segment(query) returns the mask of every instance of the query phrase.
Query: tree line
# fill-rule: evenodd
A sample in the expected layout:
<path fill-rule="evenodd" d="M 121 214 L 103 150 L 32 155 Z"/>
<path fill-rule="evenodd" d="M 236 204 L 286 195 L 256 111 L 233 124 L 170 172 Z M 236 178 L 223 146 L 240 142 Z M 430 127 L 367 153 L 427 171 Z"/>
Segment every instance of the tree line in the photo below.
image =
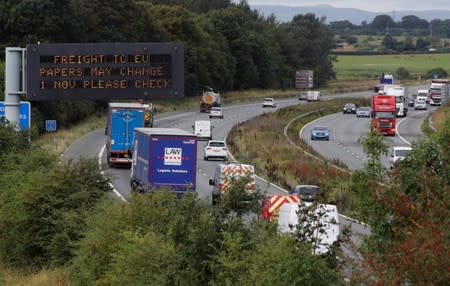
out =
<path fill-rule="evenodd" d="M 325 23 L 313 15 L 299 15 L 287 24 L 278 24 L 275 18 L 261 16 L 244 1 L 237 4 L 229 0 L 174 1 L 124 0 L 101 1 L 75 0 L 43 0 L 39 1 L 15 0 L 5 0 L 0 3 L 0 39 L 2 46 L 24 46 L 30 43 L 120 42 L 183 42 L 185 46 L 185 88 L 186 96 L 197 96 L 205 85 L 224 91 L 254 88 L 294 87 L 295 70 L 312 68 L 315 72 L 315 85 L 320 86 L 334 76 L 331 63 L 332 57 L 327 56 L 332 47 L 333 35 Z"/>
<path fill-rule="evenodd" d="M 347 20 L 330 22 L 329 27 L 339 38 L 336 42 L 347 42 L 350 44 L 355 44 L 358 42 L 357 35 L 378 36 L 384 36 L 382 46 L 387 50 L 400 52 L 407 51 L 428 51 L 430 48 L 439 49 L 449 48 L 450 44 L 448 41 L 441 42 L 441 38 L 450 38 L 450 19 L 440 20 L 442 19 L 435 19 L 429 22 L 414 15 L 409 15 L 402 17 L 400 21 L 396 22 L 388 15 L 378 15 L 370 23 L 363 21 L 360 25 L 356 25 Z M 399 41 L 395 38 L 401 37 L 405 40 Z"/>
<path fill-rule="evenodd" d="M 31 43 L 87 43 L 110 42 L 183 42 L 185 49 L 185 96 L 199 96 L 206 85 L 220 91 L 237 90 L 257 88 L 285 88 L 294 87 L 295 70 L 312 69 L 314 73 L 315 86 L 320 87 L 335 76 L 332 66 L 334 57 L 329 54 L 333 46 L 333 35 L 324 21 L 311 14 L 297 16 L 289 23 L 279 24 L 273 16 L 265 17 L 250 8 L 245 0 L 237 4 L 229 0 L 208 0 L 190 1 L 168 0 L 155 1 L 145 0 L 113 0 L 109 1 L 95 0 L 42 0 L 38 1 L 20 0 L 5 0 L 0 3 L 0 52 L 3 57 L 4 47 L 23 47 Z M 33 106 L 33 121 L 39 123 L 40 131 L 43 131 L 43 119 L 53 117 L 61 128 L 70 126 L 95 110 L 105 109 L 105 102 L 62 102 L 36 102 Z M 0 92 L 0 100 L 3 100 L 3 88 Z"/>

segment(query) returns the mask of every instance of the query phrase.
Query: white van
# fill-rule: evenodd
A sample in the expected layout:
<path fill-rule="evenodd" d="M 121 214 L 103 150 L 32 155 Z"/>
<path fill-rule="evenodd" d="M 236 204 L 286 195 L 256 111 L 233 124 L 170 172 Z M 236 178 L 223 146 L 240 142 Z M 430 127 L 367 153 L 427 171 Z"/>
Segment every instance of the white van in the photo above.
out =
<path fill-rule="evenodd" d="M 394 168 L 396 163 L 404 159 L 406 155 L 412 151 L 412 148 L 408 146 L 395 146 L 394 148 L 393 146 L 390 152 L 390 157 L 389 159 L 390 163 L 390 167 L 391 169 Z"/>
<path fill-rule="evenodd" d="M 328 252 L 333 244 L 338 242 L 340 235 L 340 230 L 338 213 L 336 205 L 326 204 L 317 204 L 315 209 L 311 211 L 315 214 L 309 220 L 305 221 L 305 225 L 308 224 L 314 229 L 313 237 L 311 237 L 312 242 L 317 238 L 317 243 L 314 248 L 314 254 L 324 254 Z M 278 225 L 279 231 L 285 233 L 294 232 L 299 223 L 298 214 L 300 207 L 298 203 L 284 203 L 281 207 L 279 212 Z M 305 207 L 308 207 L 313 203 L 309 202 L 304 202 Z M 314 216 L 318 217 L 316 221 L 312 221 Z"/>
<path fill-rule="evenodd" d="M 212 138 L 212 131 L 213 127 L 211 121 L 205 120 L 201 120 L 199 121 L 195 121 L 194 125 L 192 126 L 195 134 L 199 140 L 204 139 L 211 140 Z"/>
<path fill-rule="evenodd" d="M 212 203 L 216 204 L 222 194 L 225 193 L 232 184 L 234 180 L 238 180 L 244 177 L 249 176 L 250 182 L 246 185 L 245 190 L 247 192 L 252 193 L 256 191 L 255 171 L 253 165 L 244 164 L 238 163 L 228 163 L 226 164 L 217 164 L 216 167 L 214 178 L 209 180 L 209 184 L 213 186 L 212 193 Z"/>

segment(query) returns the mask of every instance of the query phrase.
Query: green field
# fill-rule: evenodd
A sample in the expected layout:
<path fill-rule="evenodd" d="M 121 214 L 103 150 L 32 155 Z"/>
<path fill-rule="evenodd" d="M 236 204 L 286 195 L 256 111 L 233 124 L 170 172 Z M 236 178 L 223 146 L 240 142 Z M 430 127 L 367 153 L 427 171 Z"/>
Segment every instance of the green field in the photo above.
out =
<path fill-rule="evenodd" d="M 382 72 L 395 74 L 396 70 L 400 67 L 404 67 L 410 72 L 411 76 L 417 78 L 419 74 L 424 74 L 429 70 L 440 67 L 450 73 L 450 53 L 445 54 L 422 54 L 400 55 L 338 55 L 337 58 L 338 61 L 334 63 L 334 68 L 338 80 L 359 79 L 377 79 Z"/>

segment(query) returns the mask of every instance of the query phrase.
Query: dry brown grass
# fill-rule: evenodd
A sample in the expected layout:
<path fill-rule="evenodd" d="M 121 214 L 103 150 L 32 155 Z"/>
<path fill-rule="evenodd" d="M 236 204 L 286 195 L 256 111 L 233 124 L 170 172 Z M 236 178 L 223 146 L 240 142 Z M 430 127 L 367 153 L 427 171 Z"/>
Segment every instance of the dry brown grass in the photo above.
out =
<path fill-rule="evenodd" d="M 57 154 L 62 154 L 67 147 L 81 137 L 86 134 L 90 132 L 99 128 L 105 127 L 105 117 L 92 116 L 84 121 L 70 128 L 66 129 L 61 129 L 55 132 L 51 132 L 43 134 L 39 139 L 34 142 L 34 144 L 41 145 L 47 150 L 51 152 L 55 152 Z"/>
<path fill-rule="evenodd" d="M 437 129 L 438 130 L 443 128 L 443 125 L 446 120 L 449 120 L 450 116 L 450 105 L 445 105 L 447 106 L 442 106 L 442 107 L 433 112 L 432 117 L 433 127 Z"/>
<path fill-rule="evenodd" d="M 53 270 L 42 270 L 37 273 L 24 274 L 24 272 L 20 271 L 14 271 L 10 269 L 0 268 L 0 285 L 17 286 L 68 286 L 72 285 L 70 282 L 70 278 L 65 274 L 63 270 L 59 269 Z"/>

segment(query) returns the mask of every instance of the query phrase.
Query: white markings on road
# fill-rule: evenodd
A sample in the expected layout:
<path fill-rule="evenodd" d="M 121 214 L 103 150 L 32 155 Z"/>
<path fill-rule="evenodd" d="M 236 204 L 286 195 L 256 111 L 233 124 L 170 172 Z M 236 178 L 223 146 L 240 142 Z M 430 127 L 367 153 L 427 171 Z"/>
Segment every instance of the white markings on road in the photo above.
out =
<path fill-rule="evenodd" d="M 102 175 L 104 175 L 104 171 L 102 169 L 102 160 L 103 154 L 106 148 L 106 144 L 105 146 L 104 144 L 98 156 L 98 163 L 99 167 L 102 171 L 101 172 Z M 110 181 L 109 185 L 114 193 L 114 194 L 118 196 L 122 201 L 127 202 L 127 200 L 116 190 L 111 182 Z"/>
<path fill-rule="evenodd" d="M 411 146 L 411 143 L 405 139 L 405 138 L 401 136 L 399 131 L 398 130 L 400 124 L 409 118 L 420 114 L 428 112 L 429 111 L 421 111 L 423 112 L 418 112 L 414 114 L 404 118 L 398 122 L 398 124 L 396 126 L 396 132 L 400 140 L 401 140 L 408 145 Z"/>

